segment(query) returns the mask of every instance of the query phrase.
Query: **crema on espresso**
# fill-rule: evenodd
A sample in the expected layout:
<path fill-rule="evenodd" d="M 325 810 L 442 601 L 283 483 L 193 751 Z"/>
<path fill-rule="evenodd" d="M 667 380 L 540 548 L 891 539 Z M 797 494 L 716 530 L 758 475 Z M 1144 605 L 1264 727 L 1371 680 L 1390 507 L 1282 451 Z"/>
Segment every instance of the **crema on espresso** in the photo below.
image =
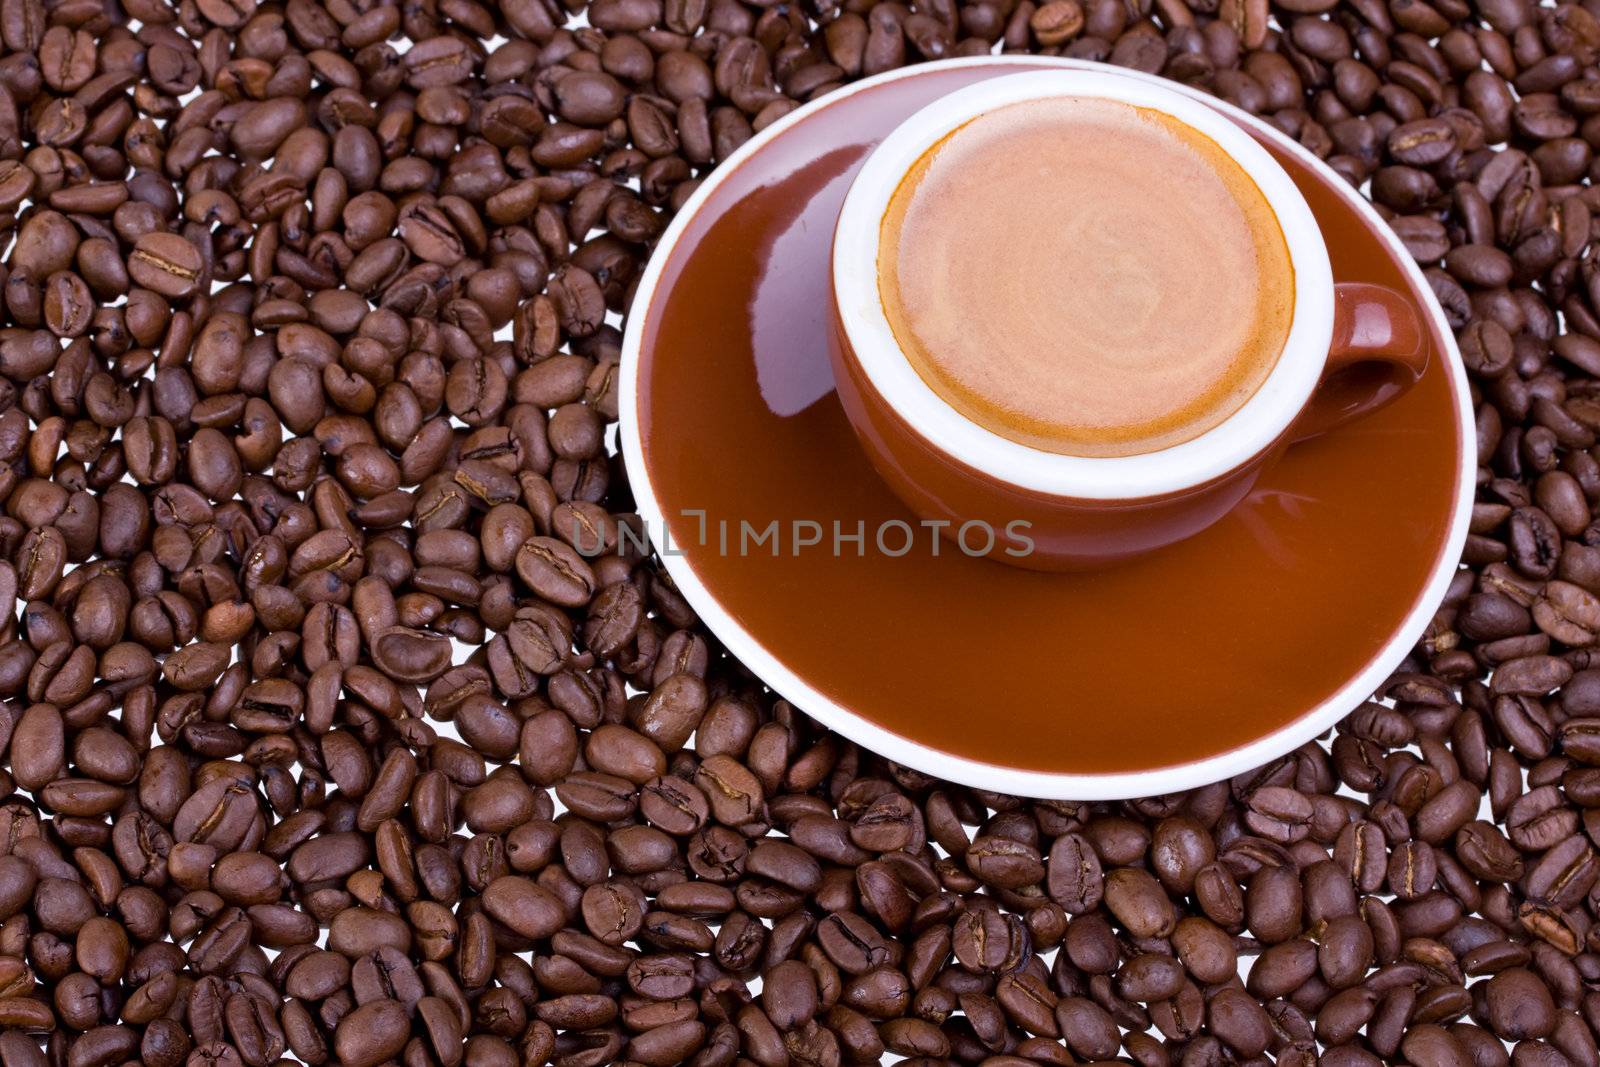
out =
<path fill-rule="evenodd" d="M 1278 362 L 1294 315 L 1294 275 L 1286 241 L 1271 205 L 1250 176 L 1210 138 L 1165 114 L 1115 101 L 1066 97 L 1011 104 L 970 121 L 930 148 L 905 175 L 883 216 L 878 277 L 882 306 L 903 354 L 936 393 L 970 420 L 1006 438 L 1046 451 L 1079 456 L 1125 456 L 1152 452 L 1193 439 L 1226 420 L 1256 392 Z"/>

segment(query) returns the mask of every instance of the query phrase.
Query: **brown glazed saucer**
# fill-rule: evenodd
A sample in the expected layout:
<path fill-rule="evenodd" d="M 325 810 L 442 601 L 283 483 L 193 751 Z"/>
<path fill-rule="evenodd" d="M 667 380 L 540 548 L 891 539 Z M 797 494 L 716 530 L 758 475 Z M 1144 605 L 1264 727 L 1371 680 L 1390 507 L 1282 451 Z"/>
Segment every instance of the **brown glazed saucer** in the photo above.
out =
<path fill-rule="evenodd" d="M 834 396 L 826 346 L 827 256 L 837 209 L 862 158 L 900 119 L 961 85 L 1022 70 L 1085 64 L 1037 57 L 988 57 L 927 64 L 856 84 L 783 118 L 718 167 L 672 224 L 642 280 L 623 349 L 622 442 L 637 507 L 681 592 L 719 638 L 769 686 L 825 725 L 903 764 L 969 785 L 1019 794 L 1088 800 L 1164 793 L 1235 775 L 1313 738 L 1369 697 L 1415 646 L 1456 569 L 1472 501 L 1475 461 L 1468 387 L 1450 331 L 1417 268 L 1368 204 L 1314 157 L 1265 124 L 1193 90 L 1263 141 L 1298 183 L 1325 233 L 1336 279 L 1371 281 L 1412 291 L 1430 325 L 1432 353 L 1420 383 L 1385 409 L 1290 451 L 1237 509 L 1203 534 L 1128 564 L 1092 573 L 1046 574 L 967 556 L 921 529 L 870 468 Z"/>

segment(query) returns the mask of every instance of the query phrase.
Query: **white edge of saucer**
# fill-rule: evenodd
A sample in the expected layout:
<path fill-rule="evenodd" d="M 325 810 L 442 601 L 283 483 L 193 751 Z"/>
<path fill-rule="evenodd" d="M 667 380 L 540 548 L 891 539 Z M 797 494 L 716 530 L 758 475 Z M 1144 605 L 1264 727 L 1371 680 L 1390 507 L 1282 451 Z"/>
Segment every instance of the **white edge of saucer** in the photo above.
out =
<path fill-rule="evenodd" d="M 1444 345 L 1462 442 L 1455 509 L 1447 536 L 1427 582 L 1399 627 L 1369 663 L 1330 697 L 1277 730 L 1240 747 L 1198 760 L 1138 771 L 1107 773 L 1062 773 L 1009 767 L 958 756 L 904 737 L 854 713 L 812 687 L 759 642 L 719 602 L 683 555 L 661 555 L 665 567 L 693 609 L 723 644 L 776 693 L 825 726 L 895 762 L 970 787 L 1034 798 L 1088 801 L 1126 799 L 1172 793 L 1227 779 L 1274 759 L 1325 732 L 1372 695 L 1419 640 L 1458 568 L 1475 492 L 1476 434 L 1466 377 L 1452 332 L 1422 273 L 1401 242 L 1357 191 L 1342 180 L 1332 183 L 1344 199 L 1369 219 L 1420 294 Z M 622 346 L 619 431 L 624 458 L 638 513 L 652 533 L 666 529 L 644 458 L 637 406 L 641 337 L 667 259 L 693 217 L 746 159 L 823 109 L 881 85 L 935 71 L 974 67 L 1089 69 L 1160 84 L 1212 105 L 1313 167 L 1325 167 L 1312 153 L 1269 125 L 1226 102 L 1167 79 L 1090 62 L 1049 57 L 1005 55 L 926 62 L 855 82 L 787 115 L 754 136 L 714 170 L 679 211 L 659 241 L 637 288 Z"/>

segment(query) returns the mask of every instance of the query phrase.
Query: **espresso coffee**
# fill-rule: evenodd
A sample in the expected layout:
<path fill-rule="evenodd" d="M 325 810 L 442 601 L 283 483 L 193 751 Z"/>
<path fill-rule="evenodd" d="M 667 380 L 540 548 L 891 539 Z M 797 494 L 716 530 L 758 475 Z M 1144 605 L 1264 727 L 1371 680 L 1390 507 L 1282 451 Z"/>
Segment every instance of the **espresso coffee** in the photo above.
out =
<path fill-rule="evenodd" d="M 968 419 L 1008 439 L 1054 453 L 1095 457 L 1145 454 L 1191 440 L 1225 421 L 1253 395 L 1276 366 L 1294 315 L 1294 276 L 1286 241 L 1268 200 L 1243 168 L 1206 135 L 1162 113 L 1110 100 L 1067 97 L 1011 104 L 970 121 L 937 143 L 915 163 L 895 192 L 883 219 L 878 273 L 881 303 L 900 348 L 928 386 Z"/>

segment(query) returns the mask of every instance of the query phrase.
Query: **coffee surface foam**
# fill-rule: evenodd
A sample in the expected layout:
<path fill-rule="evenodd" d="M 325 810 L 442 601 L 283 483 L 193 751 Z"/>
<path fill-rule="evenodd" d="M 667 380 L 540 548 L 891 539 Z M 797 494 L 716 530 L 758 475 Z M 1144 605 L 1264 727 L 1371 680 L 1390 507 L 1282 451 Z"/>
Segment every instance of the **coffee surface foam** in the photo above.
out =
<path fill-rule="evenodd" d="M 1193 439 L 1225 420 L 1254 394 L 1277 363 L 1293 316 L 1293 272 L 1285 239 L 1270 205 L 1249 175 L 1210 138 L 1160 112 L 1094 98 L 1055 98 L 1009 105 L 966 123 L 923 155 L 900 184 L 883 219 L 879 269 L 880 298 L 896 340 L 919 375 L 965 417 L 1007 438 L 1047 451 L 1086 456 L 1141 455 Z"/>

